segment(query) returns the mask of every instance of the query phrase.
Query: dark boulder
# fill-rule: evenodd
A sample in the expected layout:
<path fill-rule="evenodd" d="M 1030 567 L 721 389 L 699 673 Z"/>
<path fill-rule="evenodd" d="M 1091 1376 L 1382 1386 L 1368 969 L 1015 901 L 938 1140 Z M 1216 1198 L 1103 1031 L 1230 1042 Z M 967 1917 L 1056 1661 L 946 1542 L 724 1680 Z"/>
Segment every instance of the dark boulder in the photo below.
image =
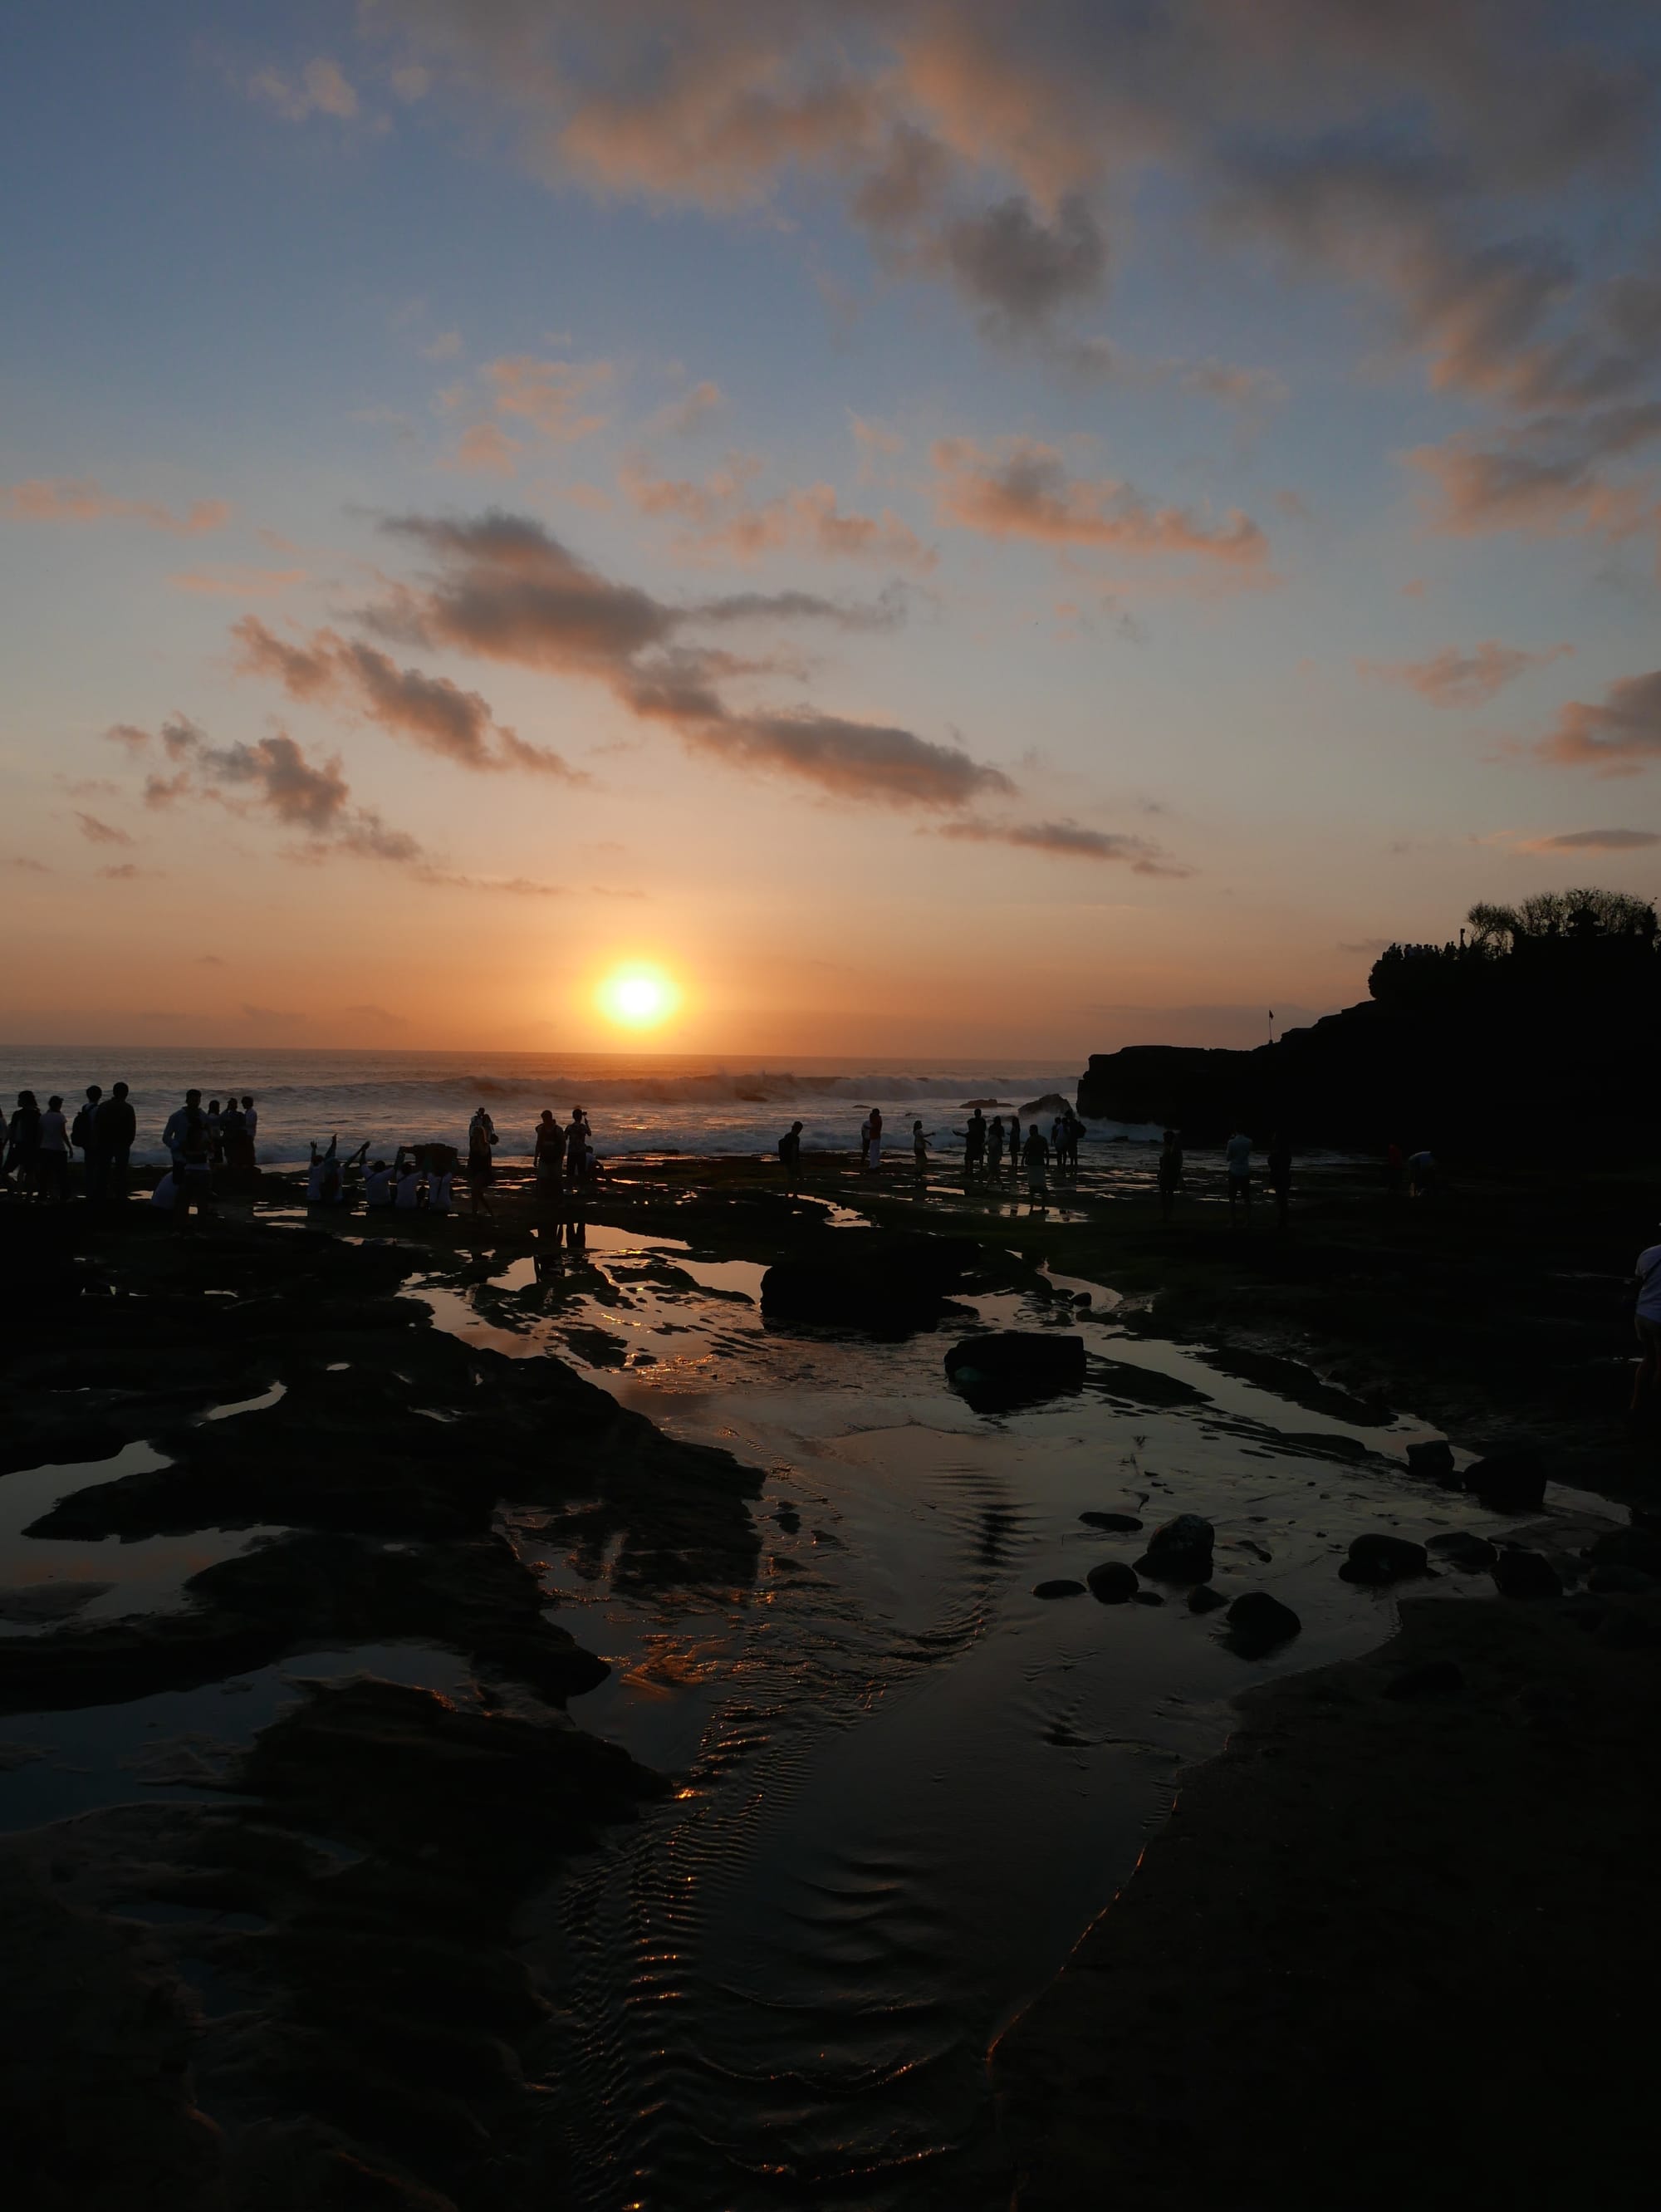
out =
<path fill-rule="evenodd" d="M 1145 1607 L 1155 1607 L 1163 1606 L 1167 1600 L 1159 1593 L 1149 1589 L 1139 1589 L 1135 1592 L 1133 1601 Z"/>
<path fill-rule="evenodd" d="M 1266 1592 L 1246 1592 L 1229 1605 L 1227 1618 L 1232 1644 L 1245 1656 L 1258 1656 L 1300 1633 L 1302 1623 L 1296 1613 Z"/>
<path fill-rule="evenodd" d="M 1085 1364 L 1082 1338 L 1073 1334 L 1008 1330 L 967 1338 L 953 1346 L 944 1356 L 948 1376 L 959 1382 L 1074 1384 L 1082 1382 Z"/>
<path fill-rule="evenodd" d="M 1547 1477 L 1544 1462 L 1537 1452 L 1525 1449 L 1490 1455 L 1474 1462 L 1464 1473 L 1464 1487 L 1490 1510 L 1500 1513 L 1519 1513 L 1537 1510 L 1543 1505 Z"/>
<path fill-rule="evenodd" d="M 1131 1566 L 1121 1561 L 1109 1561 L 1091 1568 L 1086 1578 L 1091 1594 L 1104 1604 L 1120 1604 L 1127 1601 L 1137 1594 L 1139 1585 L 1136 1573 Z"/>
<path fill-rule="evenodd" d="M 1492 1568 L 1499 1556 L 1498 1547 L 1470 1531 L 1460 1530 L 1449 1532 L 1429 1540 L 1428 1547 L 1463 1572 L 1486 1571 Z"/>
<path fill-rule="evenodd" d="M 1496 1588 L 1503 1596 L 1522 1599 L 1560 1596 L 1564 1585 L 1556 1571 L 1543 1554 L 1523 1547 L 1512 1547 L 1501 1552 L 1492 1571 Z"/>
<path fill-rule="evenodd" d="M 1435 1481 L 1443 1486 L 1452 1486 L 1456 1476 L 1452 1447 L 1443 1438 L 1409 1444 L 1406 1449 L 1406 1461 L 1409 1473 L 1418 1477 Z"/>
<path fill-rule="evenodd" d="M 947 1307 L 950 1293 L 982 1264 L 980 1247 L 969 1241 L 884 1231 L 827 1231 L 814 1249 L 773 1264 L 762 1277 L 761 1302 L 764 1317 L 779 1322 L 836 1324 L 882 1334 L 931 1325 Z"/>
<path fill-rule="evenodd" d="M 1353 1539 L 1345 1564 L 1338 1570 L 1342 1579 L 1369 1586 L 1380 1586 L 1427 1573 L 1429 1565 L 1425 1547 L 1387 1534 L 1368 1534 Z"/>
<path fill-rule="evenodd" d="M 1198 1584 L 1190 1591 L 1187 1601 L 1188 1609 L 1197 1614 L 1204 1614 L 1228 1605 L 1228 1601 L 1224 1595 L 1206 1584 Z"/>
<path fill-rule="evenodd" d="M 1145 1554 L 1135 1563 L 1138 1572 L 1171 1582 L 1200 1583 L 1209 1581 L 1212 1576 L 1215 1533 L 1212 1524 L 1199 1515 L 1183 1512 L 1155 1529 Z"/>
<path fill-rule="evenodd" d="M 1143 1526 L 1142 1519 L 1131 1515 L 1087 1510 L 1078 1516 L 1081 1522 L 1095 1528 L 1113 1533 L 1138 1533 Z"/>
<path fill-rule="evenodd" d="M 1406 1669 L 1393 1677 L 1385 1686 L 1384 1696 L 1396 1699 L 1415 1699 L 1422 1697 L 1457 1693 L 1465 1687 L 1464 1672 L 1454 1660 L 1445 1658 L 1428 1662 Z"/>
<path fill-rule="evenodd" d="M 1032 1595 L 1041 1600 L 1052 1600 L 1067 1598 L 1085 1594 L 1085 1584 L 1070 1578 L 1054 1578 L 1041 1582 L 1034 1587 Z"/>

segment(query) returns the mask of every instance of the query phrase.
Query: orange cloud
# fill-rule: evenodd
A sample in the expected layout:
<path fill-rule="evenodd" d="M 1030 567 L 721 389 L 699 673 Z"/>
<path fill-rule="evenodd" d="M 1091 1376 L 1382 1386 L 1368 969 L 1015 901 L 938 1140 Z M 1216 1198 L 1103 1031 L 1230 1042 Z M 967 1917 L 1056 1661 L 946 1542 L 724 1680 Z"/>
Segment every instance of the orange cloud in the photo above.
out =
<path fill-rule="evenodd" d="M 750 501 L 745 488 L 762 466 L 755 456 L 734 455 L 726 466 L 698 483 L 650 477 L 640 464 L 627 464 L 620 472 L 621 486 L 639 513 L 655 518 L 675 516 L 689 525 L 679 542 L 701 551 L 724 552 L 742 561 L 791 548 L 833 558 L 866 559 L 926 574 L 937 565 L 937 554 L 888 508 L 876 517 L 842 512 L 835 489 L 827 483 L 794 489 L 762 501 Z"/>
<path fill-rule="evenodd" d="M 1573 653 L 1574 647 L 1567 642 L 1537 651 L 1507 647 L 1489 639 L 1465 654 L 1452 646 L 1421 662 L 1385 663 L 1360 659 L 1355 665 L 1359 672 L 1409 687 L 1431 704 L 1446 709 L 1482 707 L 1525 672 Z"/>
<path fill-rule="evenodd" d="M 222 501 L 197 500 L 182 518 L 155 502 L 118 499 L 104 493 L 94 480 L 33 479 L 0 489 L 0 514 L 9 520 L 35 522 L 85 522 L 130 520 L 174 535 L 194 537 L 221 527 L 229 520 L 231 507 Z"/>
<path fill-rule="evenodd" d="M 939 512 L 943 521 L 998 538 L 1015 537 L 1054 545 L 1097 545 L 1140 556 L 1198 557 L 1255 571 L 1266 563 L 1269 542 L 1260 527 L 1239 510 L 1230 509 L 1221 522 L 1188 508 L 1153 507 L 1124 479 L 1072 477 L 1057 448 L 1030 439 L 1010 436 L 985 447 L 968 440 L 941 440 L 931 447 Z"/>
<path fill-rule="evenodd" d="M 106 845 L 131 846 L 135 840 L 124 830 L 106 823 L 98 817 L 83 811 L 76 811 L 76 819 L 83 836 L 92 842 Z"/>
<path fill-rule="evenodd" d="M 603 361 L 580 364 L 523 355 L 489 362 L 482 371 L 498 414 L 523 418 L 556 443 L 575 441 L 603 428 L 607 418 L 603 415 L 582 412 L 591 393 L 612 378 L 612 364 Z"/>
<path fill-rule="evenodd" d="M 358 95 L 338 64 L 330 58 L 320 56 L 307 64 L 298 79 L 290 78 L 272 66 L 263 69 L 249 78 L 246 88 L 250 97 L 260 102 L 286 121 L 304 122 L 315 114 L 325 114 L 343 122 L 355 118 L 361 108 Z"/>

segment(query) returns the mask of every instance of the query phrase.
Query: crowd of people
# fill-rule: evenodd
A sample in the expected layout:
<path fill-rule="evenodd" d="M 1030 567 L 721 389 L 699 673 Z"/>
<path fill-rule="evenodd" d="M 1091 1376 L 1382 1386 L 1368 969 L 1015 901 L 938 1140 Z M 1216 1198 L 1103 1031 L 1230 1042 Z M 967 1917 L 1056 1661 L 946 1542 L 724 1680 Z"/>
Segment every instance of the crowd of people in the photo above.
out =
<path fill-rule="evenodd" d="M 138 1124 L 128 1084 L 116 1080 L 106 1095 L 100 1084 L 89 1084 L 70 1115 L 62 1096 L 50 1093 L 44 1109 L 33 1090 L 20 1091 L 0 1143 L 0 1188 L 15 1199 L 64 1204 L 71 1195 L 79 1153 L 79 1185 L 85 1198 L 99 1205 L 124 1201 L 129 1193 Z M 203 1105 L 201 1091 L 193 1089 L 164 1126 L 161 1139 L 170 1156 L 167 1204 L 187 1205 L 215 1170 L 253 1170 L 258 1117 L 253 1096 L 227 1091 L 224 1105 L 216 1097 Z"/>

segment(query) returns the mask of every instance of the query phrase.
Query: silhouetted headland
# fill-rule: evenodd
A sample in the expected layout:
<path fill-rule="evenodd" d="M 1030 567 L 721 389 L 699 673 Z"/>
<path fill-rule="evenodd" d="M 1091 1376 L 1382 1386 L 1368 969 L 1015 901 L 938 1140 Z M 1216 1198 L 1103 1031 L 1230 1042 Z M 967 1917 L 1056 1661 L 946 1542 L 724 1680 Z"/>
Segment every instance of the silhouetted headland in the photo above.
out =
<path fill-rule="evenodd" d="M 1221 1143 L 1237 1120 L 1284 1128 L 1298 1143 L 1380 1149 L 1392 1141 L 1506 1152 L 1567 1135 L 1604 1155 L 1634 1156 L 1648 1143 L 1654 1078 L 1661 1060 L 1661 967 L 1655 906 L 1619 892 L 1586 889 L 1537 896 L 1515 907 L 1474 905 L 1456 943 L 1391 945 L 1372 967 L 1367 1000 L 1252 1050 L 1139 1045 L 1092 1057 L 1077 1090 L 1080 1111 L 1089 1116 L 1179 1127 L 1191 1143 Z"/>

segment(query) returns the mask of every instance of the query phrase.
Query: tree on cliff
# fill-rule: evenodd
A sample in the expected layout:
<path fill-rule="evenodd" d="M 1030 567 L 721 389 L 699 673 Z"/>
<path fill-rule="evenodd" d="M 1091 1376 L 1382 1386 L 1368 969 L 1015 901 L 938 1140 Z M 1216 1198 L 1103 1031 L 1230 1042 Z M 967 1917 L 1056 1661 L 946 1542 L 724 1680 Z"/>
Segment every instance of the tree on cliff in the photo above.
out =
<path fill-rule="evenodd" d="M 1442 945 L 1392 944 L 1368 975 L 1370 996 L 1381 1005 L 1404 1011 L 1516 1003 L 1520 993 L 1537 1001 L 1577 995 L 1590 1003 L 1634 988 L 1652 989 L 1661 967 L 1653 958 L 1661 927 L 1653 903 L 1619 891 L 1580 886 L 1566 891 L 1537 894 L 1513 906 L 1479 902 L 1470 909 L 1459 942 Z"/>

